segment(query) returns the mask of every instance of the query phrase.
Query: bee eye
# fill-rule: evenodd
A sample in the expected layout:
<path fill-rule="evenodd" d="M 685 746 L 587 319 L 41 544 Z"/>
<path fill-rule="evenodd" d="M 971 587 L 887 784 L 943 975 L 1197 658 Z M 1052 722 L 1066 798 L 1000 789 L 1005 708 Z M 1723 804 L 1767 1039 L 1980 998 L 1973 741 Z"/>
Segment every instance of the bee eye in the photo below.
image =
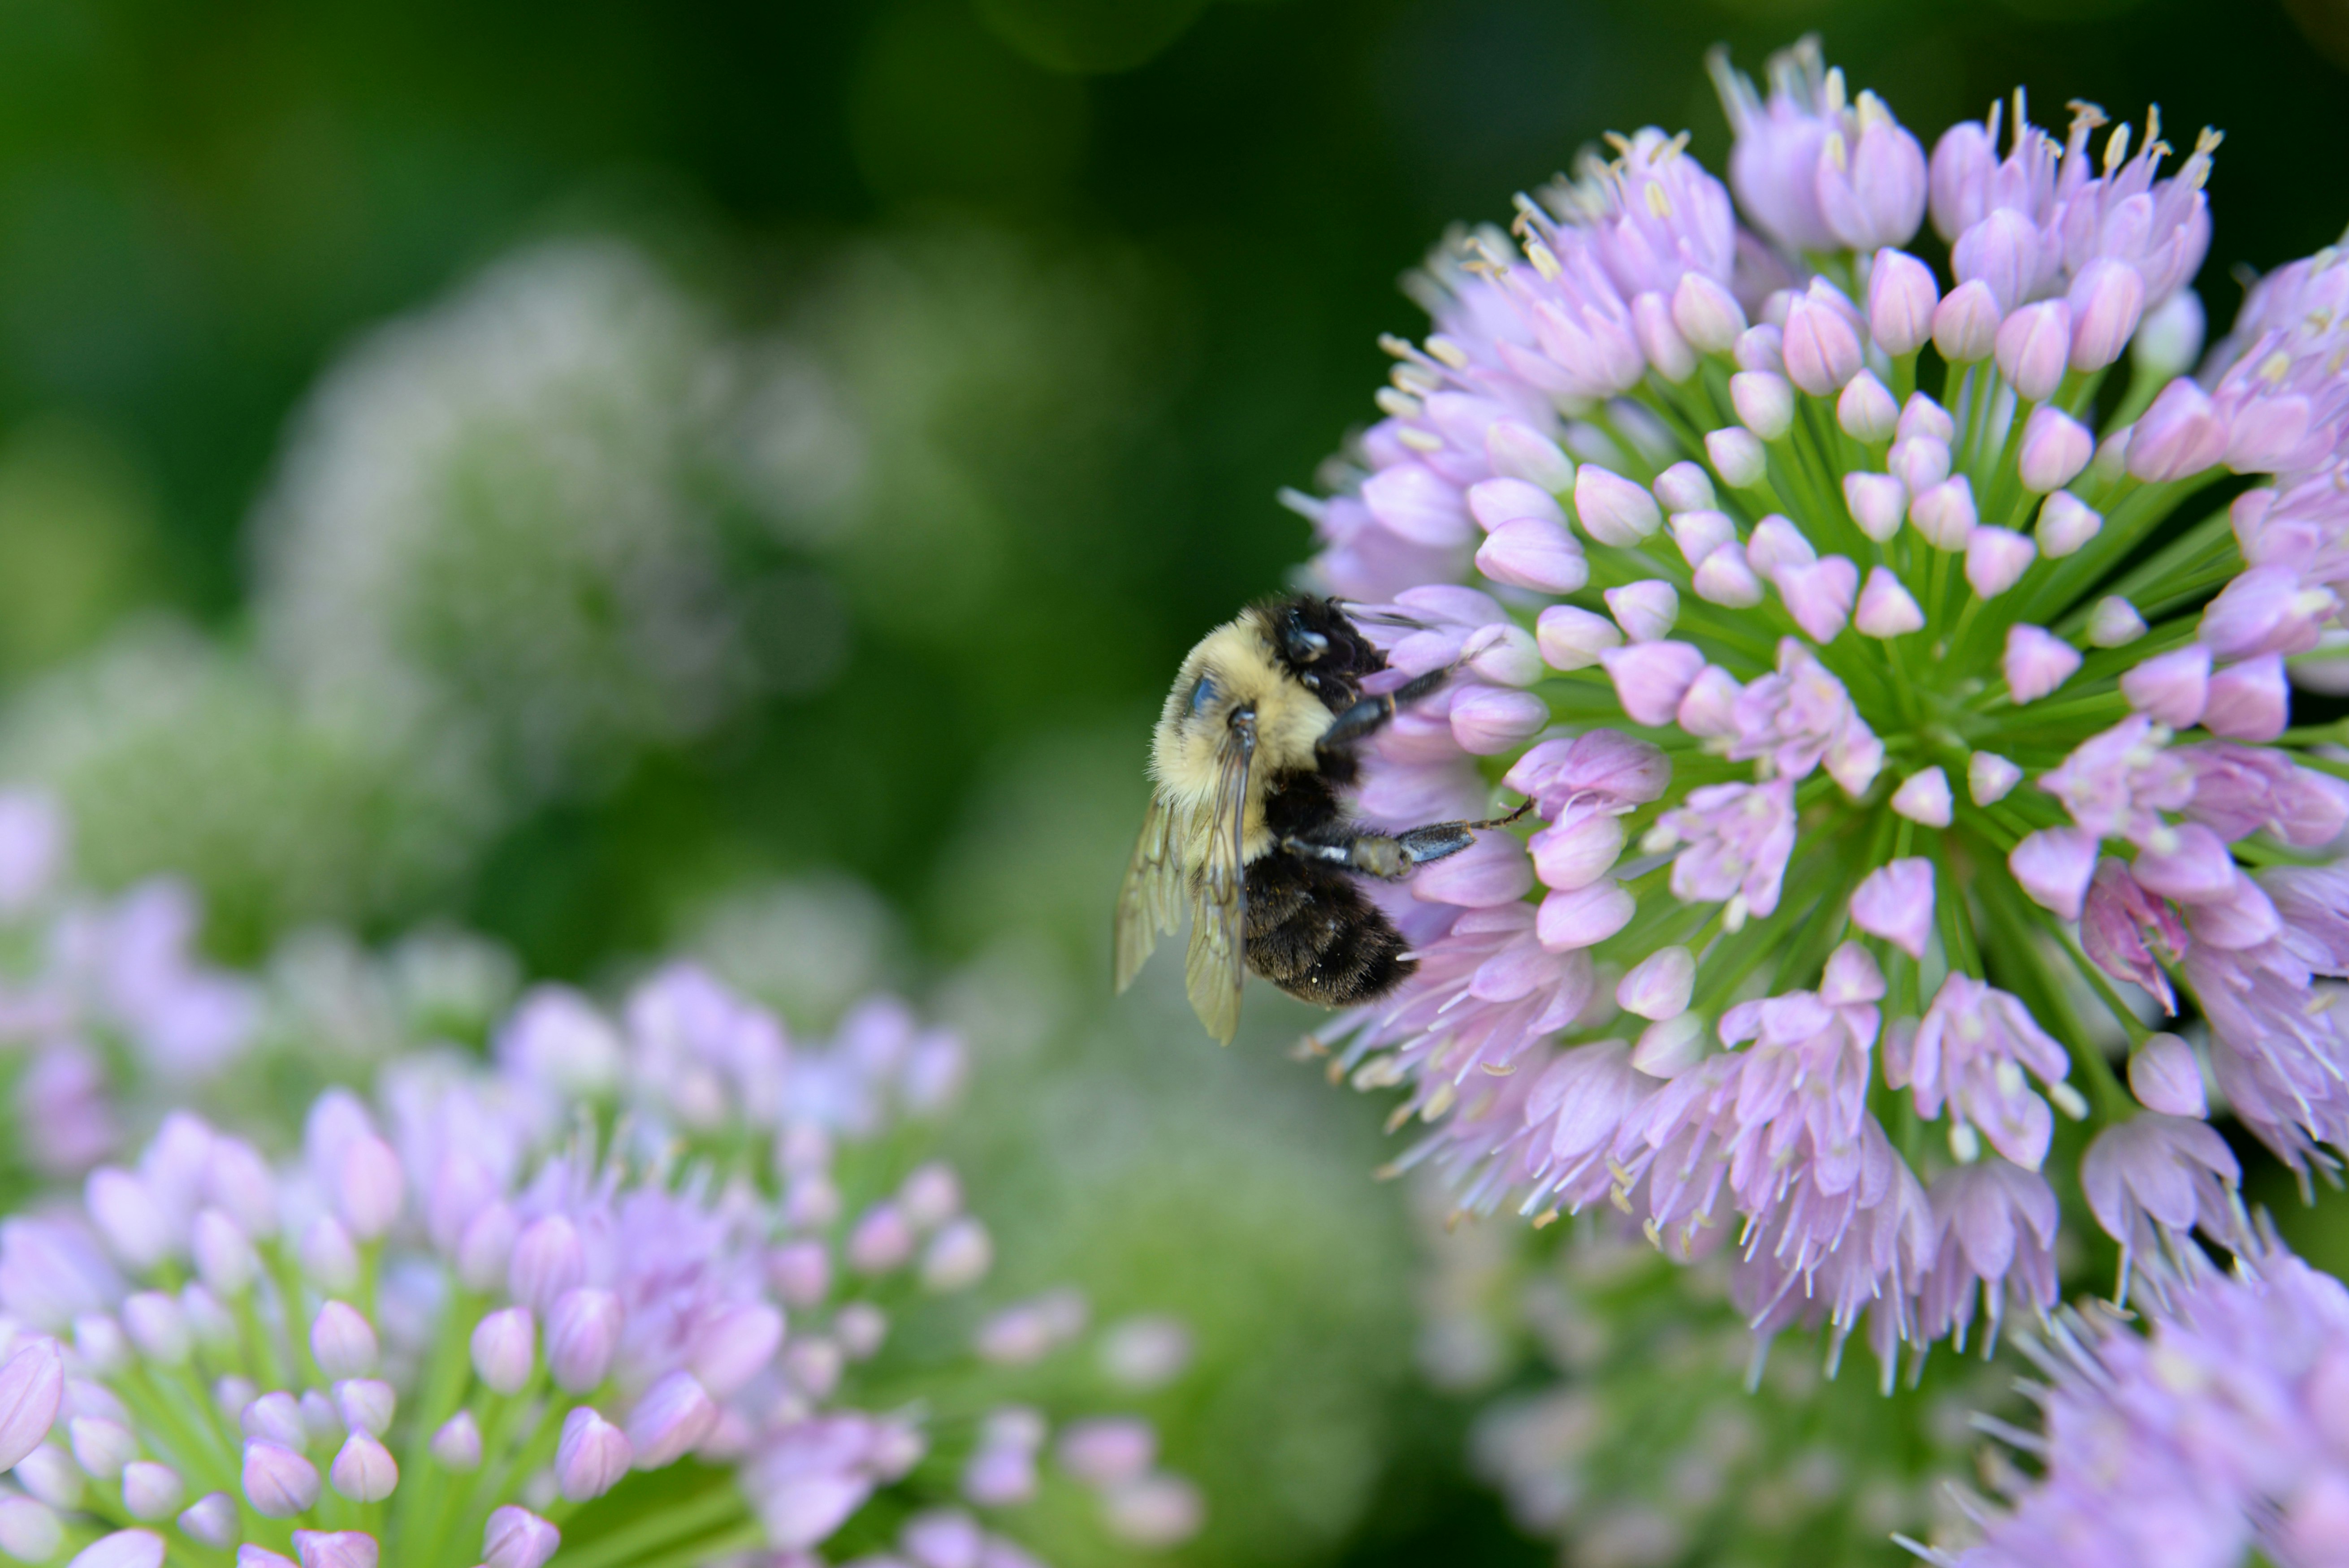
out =
<path fill-rule="evenodd" d="M 1213 704 L 1218 694 L 1212 677 L 1208 676 L 1202 676 L 1195 686 L 1190 702 L 1190 714 L 1195 717 L 1201 715 Z"/>

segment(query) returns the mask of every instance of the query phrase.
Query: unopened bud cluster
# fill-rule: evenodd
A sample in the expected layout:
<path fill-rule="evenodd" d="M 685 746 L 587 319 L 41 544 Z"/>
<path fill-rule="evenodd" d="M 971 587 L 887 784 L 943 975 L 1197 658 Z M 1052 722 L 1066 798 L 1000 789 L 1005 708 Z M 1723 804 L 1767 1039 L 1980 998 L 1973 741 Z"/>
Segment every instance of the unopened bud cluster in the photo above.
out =
<path fill-rule="evenodd" d="M 918 1505 L 906 1539 L 970 1548 L 958 1561 L 1012 1568 L 1035 1561 L 969 1510 L 1017 1507 L 1053 1477 L 1096 1494 L 1104 1529 L 1142 1540 L 1179 1541 L 1202 1522 L 1196 1491 L 1156 1464 L 1154 1434 L 1138 1418 L 1068 1425 L 1057 1465 L 1039 1467 L 1052 1425 L 1035 1404 L 1014 1401 L 1023 1367 L 1078 1340 L 1089 1327 L 1083 1299 L 1064 1291 L 977 1319 L 970 1362 L 936 1393 L 889 1355 L 893 1326 L 984 1282 L 993 1243 L 944 1163 L 899 1164 L 916 1139 L 876 1140 L 942 1110 L 962 1076 L 961 1046 L 885 997 L 859 1006 L 830 1043 L 791 1042 L 775 1017 L 684 966 L 641 985 L 617 1024 L 573 991 L 533 991 L 498 1032 L 494 1071 L 454 1055 L 404 1057 L 387 1067 L 373 1101 L 338 1088 L 314 1103 L 290 1161 L 179 1111 L 131 1163 L 93 1170 L 78 1202 L 0 1222 L 0 1457 L 15 1484 L 0 1500 L 0 1554 L 96 1568 L 235 1562 L 239 1568 L 377 1568 L 378 1563 L 541 1568 L 583 1507 L 594 1506 L 598 1541 L 627 1542 L 616 1565 L 811 1553 L 886 1487 Z M 1181 1368 L 1180 1330 L 1156 1327 L 1177 1342 L 1130 1384 L 1160 1382 Z M 698 1467 L 682 1491 L 633 1480 L 691 1460 Z M 972 1451 L 941 1454 L 926 1414 Z"/>

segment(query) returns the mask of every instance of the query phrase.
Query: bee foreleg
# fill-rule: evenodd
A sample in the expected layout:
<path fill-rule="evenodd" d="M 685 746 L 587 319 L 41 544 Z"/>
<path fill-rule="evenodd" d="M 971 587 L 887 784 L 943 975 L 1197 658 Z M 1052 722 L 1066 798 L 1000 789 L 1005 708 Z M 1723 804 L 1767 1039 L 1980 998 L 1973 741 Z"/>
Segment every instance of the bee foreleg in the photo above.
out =
<path fill-rule="evenodd" d="M 1450 672 L 1449 666 L 1423 673 L 1392 693 L 1364 697 L 1339 716 L 1317 743 L 1317 751 L 1325 755 L 1376 732 L 1392 719 L 1398 708 L 1427 695 L 1440 686 Z"/>

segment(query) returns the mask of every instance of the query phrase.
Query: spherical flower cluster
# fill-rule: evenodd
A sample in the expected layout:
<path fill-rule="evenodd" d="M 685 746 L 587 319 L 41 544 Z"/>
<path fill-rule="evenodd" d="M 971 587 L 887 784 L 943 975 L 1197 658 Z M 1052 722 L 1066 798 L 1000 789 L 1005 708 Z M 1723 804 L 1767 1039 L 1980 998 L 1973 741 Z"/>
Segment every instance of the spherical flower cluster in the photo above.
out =
<path fill-rule="evenodd" d="M 2181 1568 L 2229 1568 L 2248 1559 L 2312 1567 L 2349 1558 L 2349 1290 L 2295 1258 L 2256 1249 L 2234 1275 L 2221 1274 L 2195 1253 L 2162 1293 L 2162 1307 L 2139 1332 L 2106 1311 L 2065 1312 L 2049 1339 L 2027 1346 L 2045 1381 L 2032 1390 L 2044 1415 L 2044 1436 L 1992 1425 L 2041 1464 L 2039 1480 L 2014 1487 L 2005 1510 L 1980 1514 L 1977 1545 L 1912 1550 L 1942 1568 L 2112 1568 L 2156 1562 Z"/>
<path fill-rule="evenodd" d="M 2174 1010 L 2181 988 L 2209 1023 L 2209 1070 L 2245 1124 L 2302 1171 L 2349 1142 L 2349 1016 L 2318 983 L 2349 975 L 2349 873 L 2323 861 L 2349 819 L 2349 767 L 2290 726 L 2286 660 L 2313 647 L 2349 593 L 2349 259 L 2326 252 L 2264 279 L 2199 379 L 2185 375 L 2202 335 L 2190 281 L 2208 246 L 2211 133 L 2165 174 L 2169 145 L 2078 104 L 2062 140 L 2000 108 L 1923 147 L 1871 93 L 1852 98 L 1809 44 L 1773 62 L 1768 96 L 1717 62 L 1735 139 L 1729 191 L 1661 131 L 1645 130 L 1437 254 L 1420 284 L 1436 330 L 1405 344 L 1342 493 L 1297 500 L 1322 536 L 1313 570 L 1406 672 L 1449 675 L 1371 748 L 1358 810 L 1378 825 L 1485 813 L 1488 769 L 1540 813 L 1529 841 L 1497 833 L 1415 877 L 1395 913 L 1421 964 L 1402 991 L 1321 1037 L 1359 1085 L 1402 1084 L 1429 1132 L 1404 1161 L 1447 1169 L 1472 1209 L 1510 1202 L 1537 1219 L 1608 1201 L 1676 1253 L 1734 1247 L 1733 1294 L 1758 1331 L 1826 1320 L 1837 1345 L 1865 1318 L 1880 1354 L 2054 1304 L 2056 1203 L 2043 1171 L 2058 1114 L 2100 1125 L 2085 1175 L 2096 1217 L 2138 1255 L 2193 1230 L 2238 1234 L 2234 1160 L 2209 1129 L 2193 1050 L 2147 1027 L 2122 982 Z M 2124 1091 L 2072 1000 L 2091 993 L 2138 1049 Z M 1928 215 L 1950 250 L 1949 278 L 1907 249 Z M 2228 506 L 2193 505 L 2232 474 L 2260 480 Z"/>
<path fill-rule="evenodd" d="M 916 1507 L 901 1542 L 909 1559 L 1017 1568 L 1035 1561 L 970 1511 L 1009 1509 L 1037 1495 L 1051 1423 L 1016 1393 L 1017 1371 L 1083 1333 L 1083 1301 L 1061 1292 L 966 1326 L 972 1358 L 947 1380 L 891 1357 L 892 1327 L 979 1284 L 993 1248 L 947 1165 L 906 1162 L 905 1116 L 937 1111 L 960 1078 L 960 1047 L 886 999 L 858 1007 L 832 1043 L 790 1042 L 777 1021 L 691 969 L 670 969 L 637 988 L 618 1025 L 573 992 L 535 991 L 499 1031 L 496 1071 L 455 1054 L 408 1056 L 387 1066 L 374 1102 L 336 1088 L 312 1105 L 295 1157 L 281 1165 L 189 1112 L 173 1113 L 134 1163 L 91 1171 L 79 1201 L 0 1221 L 0 1449 L 16 1484 L 0 1501 L 0 1549 L 17 1560 L 136 1568 L 235 1550 L 240 1568 L 371 1568 L 380 1561 L 539 1568 L 583 1508 L 610 1563 L 713 1561 L 754 1550 L 798 1564 L 886 1486 Z M 1200 1522 L 1196 1493 L 1160 1466 L 1147 1423 L 1119 1418 L 1064 1427 L 1054 1468 L 1127 1536 L 1179 1540 Z M 692 1457 L 706 1469 L 681 1489 L 632 1480 Z"/>

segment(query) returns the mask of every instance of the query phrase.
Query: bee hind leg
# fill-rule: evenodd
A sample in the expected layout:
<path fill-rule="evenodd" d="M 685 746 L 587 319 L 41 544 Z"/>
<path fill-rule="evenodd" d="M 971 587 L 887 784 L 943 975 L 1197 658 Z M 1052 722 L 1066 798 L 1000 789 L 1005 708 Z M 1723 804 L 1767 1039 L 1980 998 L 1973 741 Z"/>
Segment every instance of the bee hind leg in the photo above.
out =
<path fill-rule="evenodd" d="M 1475 821 L 1456 821 L 1426 825 L 1394 835 L 1393 841 L 1408 859 L 1404 871 L 1414 865 L 1444 859 L 1465 850 L 1473 843 L 1475 831 L 1506 826 L 1517 821 L 1532 808 L 1530 799 L 1505 816 Z"/>

